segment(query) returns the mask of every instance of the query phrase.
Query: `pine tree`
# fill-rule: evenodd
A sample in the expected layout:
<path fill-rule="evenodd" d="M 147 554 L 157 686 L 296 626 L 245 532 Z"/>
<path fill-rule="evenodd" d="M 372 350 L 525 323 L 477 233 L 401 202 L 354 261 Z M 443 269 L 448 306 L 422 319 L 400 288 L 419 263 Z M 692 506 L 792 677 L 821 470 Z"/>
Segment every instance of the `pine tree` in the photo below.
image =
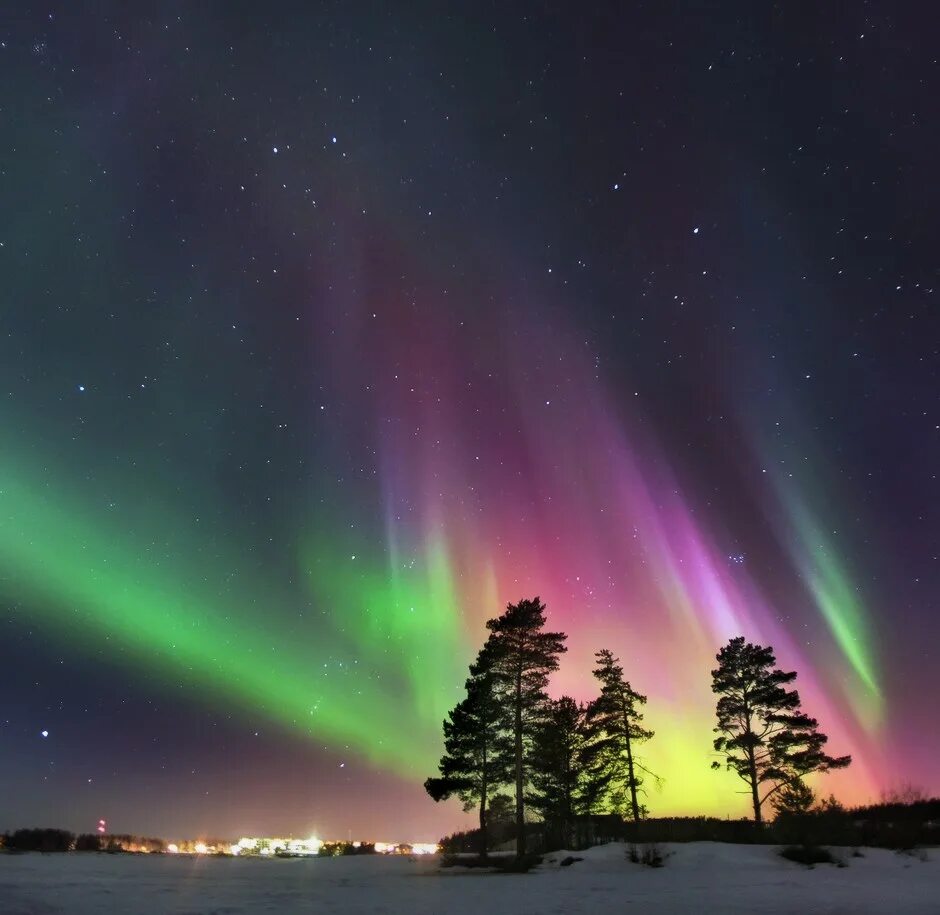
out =
<path fill-rule="evenodd" d="M 607 761 L 610 778 L 630 795 L 629 810 L 636 823 L 646 812 L 638 797 L 643 783 L 642 773 L 656 777 L 636 756 L 637 745 L 653 738 L 654 732 L 641 726 L 644 716 L 639 707 L 647 703 L 647 697 L 635 691 L 625 678 L 623 669 L 611 651 L 605 649 L 594 653 L 598 664 L 593 674 L 601 682 L 601 695 L 589 706 L 588 715 L 592 731 L 596 735 L 594 742 L 599 752 Z"/>
<path fill-rule="evenodd" d="M 802 779 L 798 779 L 785 785 L 771 799 L 771 804 L 777 817 L 793 817 L 807 815 L 816 801 L 816 796 L 812 789 Z"/>
<path fill-rule="evenodd" d="M 449 714 L 443 725 L 445 753 L 439 764 L 440 777 L 426 779 L 425 790 L 437 802 L 455 795 L 462 801 L 465 811 L 478 808 L 480 849 L 481 858 L 488 855 L 489 841 L 487 804 L 495 792 L 510 780 L 512 759 L 504 709 L 497 692 L 488 652 L 485 647 L 470 668 L 470 676 L 466 682 L 466 697 Z"/>
<path fill-rule="evenodd" d="M 619 775 L 617 763 L 619 758 L 612 751 L 606 733 L 598 727 L 591 715 L 594 703 L 589 703 L 585 710 L 583 726 L 584 742 L 581 752 L 583 772 L 580 793 L 582 812 L 586 815 L 590 816 L 598 812 L 621 808 L 625 805 L 612 802 L 618 787 L 617 779 Z"/>
<path fill-rule="evenodd" d="M 730 640 L 717 654 L 718 668 L 712 671 L 712 689 L 718 696 L 715 750 L 725 756 L 725 768 L 736 772 L 749 788 L 756 823 L 762 824 L 762 806 L 766 801 L 811 773 L 843 768 L 850 764 L 851 756 L 832 757 L 823 752 L 828 737 L 818 730 L 818 722 L 803 712 L 798 691 L 784 688 L 796 679 L 797 673 L 778 670 L 772 648 L 746 643 L 742 636 Z M 721 762 L 712 762 L 712 768 L 721 769 Z"/>
<path fill-rule="evenodd" d="M 545 689 L 549 675 L 558 668 L 558 656 L 567 650 L 564 644 L 567 637 L 563 632 L 545 632 L 545 605 L 537 598 L 509 605 L 500 617 L 488 621 L 486 625 L 490 633 L 486 647 L 492 654 L 494 675 L 508 715 L 510 732 L 512 736 L 516 810 L 517 856 L 524 856 L 526 849 L 525 824 L 525 791 L 530 764 L 533 731 L 540 719 L 548 698 Z"/>
<path fill-rule="evenodd" d="M 533 765 L 530 778 L 534 792 L 529 799 L 530 806 L 537 810 L 545 824 L 548 832 L 554 833 L 559 847 L 570 847 L 575 816 L 584 812 L 585 803 L 587 740 L 585 729 L 585 707 L 570 697 L 564 696 L 558 700 L 549 703 L 542 721 L 535 727 L 533 735 Z"/>
<path fill-rule="evenodd" d="M 487 816 L 488 825 L 492 827 L 510 826 L 514 823 L 515 811 L 514 799 L 509 794 L 498 793 L 489 798 Z M 508 776 L 506 782 L 508 783 Z"/>

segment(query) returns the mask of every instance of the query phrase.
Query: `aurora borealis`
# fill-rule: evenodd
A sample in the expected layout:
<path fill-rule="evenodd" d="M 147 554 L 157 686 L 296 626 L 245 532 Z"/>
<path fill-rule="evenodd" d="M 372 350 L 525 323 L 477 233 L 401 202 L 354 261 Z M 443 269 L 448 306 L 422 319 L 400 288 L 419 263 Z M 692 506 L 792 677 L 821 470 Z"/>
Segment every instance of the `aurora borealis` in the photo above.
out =
<path fill-rule="evenodd" d="M 695 4 L 686 9 L 604 7 L 586 18 L 558 7 L 281 4 L 270 10 L 235 2 L 153 7 L 24 3 L 0 28 L 4 128 L 0 157 L 0 316 L 0 666 L 6 682 L 0 728 L 0 779 L 12 788 L 0 828 L 48 822 L 80 829 L 103 816 L 120 831 L 167 834 L 350 833 L 431 840 L 463 823 L 458 807 L 430 805 L 420 787 L 440 756 L 440 720 L 457 699 L 488 619 L 508 602 L 539 594 L 570 646 L 552 690 L 590 698 L 593 651 L 610 647 L 648 700 L 649 762 L 665 781 L 646 801 L 655 814 L 739 813 L 746 807 L 733 776 L 710 772 L 714 652 L 732 635 L 772 645 L 838 754 L 852 753 L 854 765 L 820 783 L 850 803 L 906 781 L 939 792 L 936 646 L 940 637 L 940 332 L 936 311 L 936 130 L 923 25 L 894 12 L 755 11 L 751 3 Z"/>

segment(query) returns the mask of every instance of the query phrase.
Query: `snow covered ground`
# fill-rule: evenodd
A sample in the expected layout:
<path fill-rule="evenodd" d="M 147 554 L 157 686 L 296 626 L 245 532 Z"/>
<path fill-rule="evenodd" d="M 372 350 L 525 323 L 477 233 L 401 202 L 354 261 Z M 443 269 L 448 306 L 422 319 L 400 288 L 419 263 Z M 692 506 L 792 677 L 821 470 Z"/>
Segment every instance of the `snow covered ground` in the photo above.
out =
<path fill-rule="evenodd" d="M 610 845 L 576 853 L 585 859 L 567 868 L 557 866 L 563 855 L 552 854 L 539 869 L 524 875 L 500 875 L 458 869 L 439 870 L 436 858 L 411 859 L 379 856 L 352 858 L 268 860 L 206 857 L 73 854 L 67 855 L 0 855 L 0 912 L 4 915 L 101 915 L 164 915 L 279 913 L 482 913 L 486 915 L 540 913 L 721 913 L 861 915 L 874 913 L 939 915 L 940 911 L 940 849 L 929 850 L 926 861 L 880 849 L 863 849 L 863 859 L 845 853 L 846 869 L 822 864 L 811 870 L 779 858 L 774 847 L 695 843 L 660 846 L 668 856 L 664 868 L 654 869 L 627 862 L 624 845 Z"/>

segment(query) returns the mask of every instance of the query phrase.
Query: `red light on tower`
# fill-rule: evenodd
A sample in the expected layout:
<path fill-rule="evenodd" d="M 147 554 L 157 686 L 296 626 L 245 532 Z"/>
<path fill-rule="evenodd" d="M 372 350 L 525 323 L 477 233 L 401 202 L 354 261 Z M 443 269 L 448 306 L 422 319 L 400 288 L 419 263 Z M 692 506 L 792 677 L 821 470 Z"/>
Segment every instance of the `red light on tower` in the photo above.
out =
<path fill-rule="evenodd" d="M 97 826 L 97 832 L 100 834 L 104 834 L 106 831 L 106 821 L 103 819 L 99 819 Z"/>

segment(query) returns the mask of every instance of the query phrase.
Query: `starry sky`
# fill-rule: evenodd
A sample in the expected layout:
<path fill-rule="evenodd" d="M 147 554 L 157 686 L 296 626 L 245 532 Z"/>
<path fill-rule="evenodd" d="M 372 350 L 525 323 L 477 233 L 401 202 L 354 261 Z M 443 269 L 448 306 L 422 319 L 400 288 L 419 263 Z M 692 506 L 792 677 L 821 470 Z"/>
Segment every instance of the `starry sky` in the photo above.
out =
<path fill-rule="evenodd" d="M 746 813 L 734 776 L 711 772 L 713 654 L 734 634 L 774 646 L 837 754 L 852 753 L 854 765 L 819 785 L 851 804 L 905 781 L 940 792 L 936 699 L 940 690 L 940 370 L 937 67 L 927 10 L 864 2 L 836 7 L 745 2 L 547 3 L 102 3 L 12 3 L 0 19 L 0 662 L 0 828 L 42 824 L 174 836 L 294 833 L 431 841 L 467 822 L 455 802 L 434 806 L 420 787 L 441 754 L 440 720 L 460 696 L 467 665 L 505 602 L 539 594 L 570 645 L 551 690 L 590 699 L 592 652 L 608 646 L 649 701 L 647 763 L 666 779 L 646 800 L 656 814 Z"/>

